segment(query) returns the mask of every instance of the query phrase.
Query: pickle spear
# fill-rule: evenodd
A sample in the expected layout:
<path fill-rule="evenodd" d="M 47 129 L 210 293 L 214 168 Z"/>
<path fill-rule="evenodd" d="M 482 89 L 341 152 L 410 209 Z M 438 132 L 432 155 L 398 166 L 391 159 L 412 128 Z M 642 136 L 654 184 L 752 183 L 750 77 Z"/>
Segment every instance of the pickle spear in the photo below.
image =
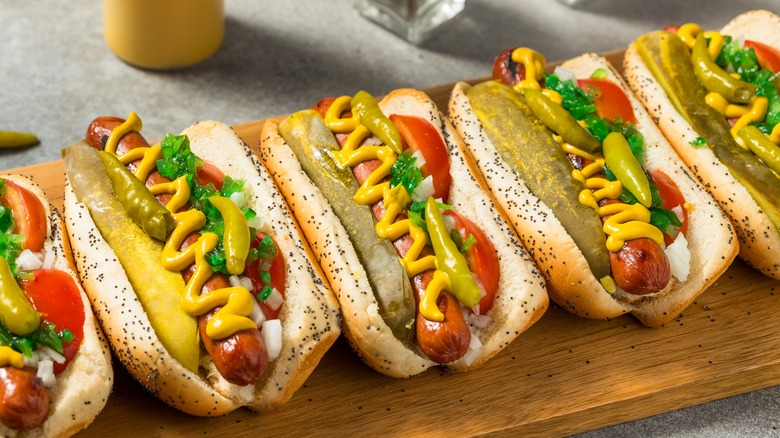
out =
<path fill-rule="evenodd" d="M 581 191 L 586 189 L 584 185 L 573 178 L 571 164 L 561 146 L 553 139 L 552 134 L 534 115 L 521 96 L 510 88 L 495 81 L 489 81 L 474 86 L 466 92 L 475 113 L 502 159 L 518 174 L 530 191 L 550 208 L 584 255 L 595 277 L 600 279 L 611 274 L 609 256 L 600 218 L 595 210 L 580 203 L 578 198 Z"/>
<path fill-rule="evenodd" d="M 656 31 L 644 35 L 636 40 L 637 49 L 643 61 L 662 87 L 676 108 L 704 139 L 718 158 L 747 190 L 759 206 L 768 216 L 775 226 L 780 228 L 780 181 L 767 165 L 737 144 L 731 133 L 731 127 L 723 115 L 713 108 L 706 104 L 705 97 L 707 92 L 696 76 L 687 46 L 674 34 L 664 31 Z"/>
<path fill-rule="evenodd" d="M 392 330 L 396 338 L 406 341 L 411 340 L 412 331 L 410 323 L 415 319 L 415 303 L 410 282 L 394 248 L 390 242 L 377 236 L 374 219 L 369 206 L 356 204 L 353 197 L 359 186 L 350 169 L 340 168 L 332 157 L 331 152 L 341 148 L 317 111 L 307 110 L 294 113 L 279 125 L 279 132 L 296 156 L 306 174 L 320 190 L 347 231 L 359 259 L 366 272 L 370 284 L 379 305 L 379 312 L 385 322 Z"/>
<path fill-rule="evenodd" d="M 180 302 L 185 284 L 179 273 L 166 270 L 161 264 L 163 244 L 146 234 L 126 212 L 116 195 L 97 150 L 82 141 L 65 148 L 62 152 L 66 173 L 77 200 L 86 205 L 101 234 L 117 256 L 158 337 L 171 356 L 192 372 L 197 372 L 200 351 L 196 320 L 184 312 Z"/>

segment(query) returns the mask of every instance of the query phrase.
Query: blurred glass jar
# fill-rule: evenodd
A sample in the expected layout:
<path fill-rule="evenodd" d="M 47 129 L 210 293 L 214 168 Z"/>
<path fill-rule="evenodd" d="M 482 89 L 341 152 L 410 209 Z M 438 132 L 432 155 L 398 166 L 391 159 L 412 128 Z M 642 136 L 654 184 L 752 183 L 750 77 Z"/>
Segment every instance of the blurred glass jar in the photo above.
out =
<path fill-rule="evenodd" d="M 420 43 L 432 30 L 453 18 L 464 9 L 465 0 L 355 0 L 356 7 L 362 15 L 414 44 Z"/>
<path fill-rule="evenodd" d="M 174 69 L 194 65 L 208 58 L 217 51 L 223 41 L 225 28 L 224 9 L 224 0 L 103 0 L 104 36 L 106 43 L 119 58 L 135 66 L 151 69 Z"/>

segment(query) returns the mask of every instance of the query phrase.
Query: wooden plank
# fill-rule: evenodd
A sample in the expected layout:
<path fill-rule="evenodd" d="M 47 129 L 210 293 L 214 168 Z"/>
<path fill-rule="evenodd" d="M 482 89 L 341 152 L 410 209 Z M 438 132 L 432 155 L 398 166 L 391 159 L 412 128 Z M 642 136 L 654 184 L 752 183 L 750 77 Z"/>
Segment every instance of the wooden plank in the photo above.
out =
<path fill-rule="evenodd" d="M 775 311 L 780 293 L 780 282 L 764 277 L 739 260 L 675 321 L 659 329 L 647 329 L 628 315 L 608 321 L 584 320 L 553 306 L 535 325 L 480 369 L 467 373 L 453 374 L 434 369 L 408 380 L 393 379 L 369 370 L 352 352 L 343 338 L 336 343 L 307 381 L 288 403 L 268 414 L 258 415 L 244 408 L 220 418 L 199 418 L 180 413 L 147 394 L 117 363 L 114 389 L 103 412 L 81 436 L 233 436 L 251 433 L 266 436 L 343 436 L 379 433 L 392 436 L 444 436 L 544 434 L 562 435 L 580 432 L 780 384 L 780 312 Z M 63 167 L 59 161 L 6 171 L 29 174 L 45 189 L 56 207 L 62 204 Z M 259 143 L 262 120 L 234 127 L 246 142 L 256 149 Z M 426 90 L 444 109 L 452 83 Z M 609 57 L 619 63 L 619 51 Z"/>

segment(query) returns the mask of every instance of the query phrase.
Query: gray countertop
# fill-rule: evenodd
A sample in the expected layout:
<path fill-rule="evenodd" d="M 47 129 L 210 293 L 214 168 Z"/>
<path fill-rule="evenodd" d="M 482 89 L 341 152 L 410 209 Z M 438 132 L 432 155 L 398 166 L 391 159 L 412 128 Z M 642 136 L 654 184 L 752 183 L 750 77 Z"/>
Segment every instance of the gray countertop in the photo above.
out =
<path fill-rule="evenodd" d="M 61 147 L 83 137 L 87 124 L 98 115 L 126 116 L 132 109 L 143 118 L 146 138 L 159 138 L 204 118 L 237 124 L 287 113 L 306 107 L 327 95 L 352 94 L 360 88 L 379 95 L 402 86 L 420 88 L 489 75 L 493 57 L 505 48 L 520 45 L 532 46 L 553 62 L 586 52 L 620 49 L 642 33 L 672 23 L 696 22 L 707 28 L 718 28 L 739 12 L 757 7 L 780 12 L 780 0 L 702 1 L 658 0 L 581 0 L 573 9 L 553 0 L 468 0 L 464 12 L 432 34 L 421 46 L 413 46 L 358 16 L 349 0 L 313 1 L 226 0 L 227 31 L 222 48 L 204 63 L 181 71 L 159 72 L 136 69 L 117 59 L 103 42 L 101 0 L 0 0 L 0 130 L 28 131 L 39 135 L 40 145 L 23 149 L 0 152 L 0 170 L 59 159 Z M 587 437 L 638 436 L 780 436 L 780 386 L 582 434 Z"/>

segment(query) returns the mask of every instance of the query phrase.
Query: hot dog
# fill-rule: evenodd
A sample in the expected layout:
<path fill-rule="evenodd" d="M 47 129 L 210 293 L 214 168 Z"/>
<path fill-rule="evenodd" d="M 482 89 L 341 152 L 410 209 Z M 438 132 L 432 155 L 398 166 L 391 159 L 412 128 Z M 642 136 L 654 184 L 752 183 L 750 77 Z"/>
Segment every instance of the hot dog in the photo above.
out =
<path fill-rule="evenodd" d="M 204 416 L 222 415 L 244 405 L 256 411 L 268 411 L 289 399 L 305 380 L 340 333 L 340 315 L 336 301 L 318 269 L 312 265 L 309 252 L 279 192 L 244 142 L 228 126 L 212 121 L 198 122 L 178 136 L 169 134 L 159 145 L 150 145 L 140 132 L 141 122 L 134 113 L 126 120 L 114 117 L 98 117 L 89 124 L 84 140 L 62 150 L 66 171 L 65 215 L 78 270 L 94 306 L 101 312 L 103 328 L 119 360 L 140 383 L 166 403 L 189 414 Z"/>
<path fill-rule="evenodd" d="M 371 368 L 393 377 L 410 377 L 438 364 L 456 372 L 475 368 L 493 356 L 540 317 L 548 305 L 542 277 L 473 172 L 475 166 L 465 155 L 462 143 L 428 96 L 414 89 L 395 90 L 378 103 L 366 92 L 322 100 L 311 110 L 298 112 L 281 121 L 267 121 L 262 131 L 260 157 L 283 192 L 342 306 L 345 333 L 354 350 Z"/>
<path fill-rule="evenodd" d="M 616 72 L 605 59 L 591 53 L 566 62 L 552 74 L 544 74 L 545 57 L 529 48 L 504 50 L 494 61 L 494 80 L 473 86 L 459 82 L 450 97 L 449 116 L 479 165 L 490 188 L 547 279 L 551 298 L 562 307 L 582 317 L 603 319 L 631 313 L 647 326 L 658 326 L 675 318 L 724 271 L 737 253 L 731 225 L 704 190 L 692 178 Z"/>
<path fill-rule="evenodd" d="M 31 181 L 21 176 L 8 175 L 0 177 L 0 292 L 3 298 L 0 307 L 0 424 L 0 436 L 69 436 L 88 426 L 104 407 L 112 386 L 113 373 L 107 344 L 96 322 L 88 301 L 68 259 L 68 243 L 62 234 L 62 221 L 58 212 L 49 205 L 42 190 Z"/>
<path fill-rule="evenodd" d="M 780 17 L 768 11 L 750 11 L 737 16 L 719 32 L 704 32 L 699 25 L 691 23 L 643 35 L 630 45 L 624 58 L 624 71 L 628 83 L 648 110 L 682 159 L 728 215 L 737 233 L 740 257 L 769 277 L 780 279 L 780 146 L 780 130 L 777 126 L 780 101 L 777 92 L 780 61 Z"/>

